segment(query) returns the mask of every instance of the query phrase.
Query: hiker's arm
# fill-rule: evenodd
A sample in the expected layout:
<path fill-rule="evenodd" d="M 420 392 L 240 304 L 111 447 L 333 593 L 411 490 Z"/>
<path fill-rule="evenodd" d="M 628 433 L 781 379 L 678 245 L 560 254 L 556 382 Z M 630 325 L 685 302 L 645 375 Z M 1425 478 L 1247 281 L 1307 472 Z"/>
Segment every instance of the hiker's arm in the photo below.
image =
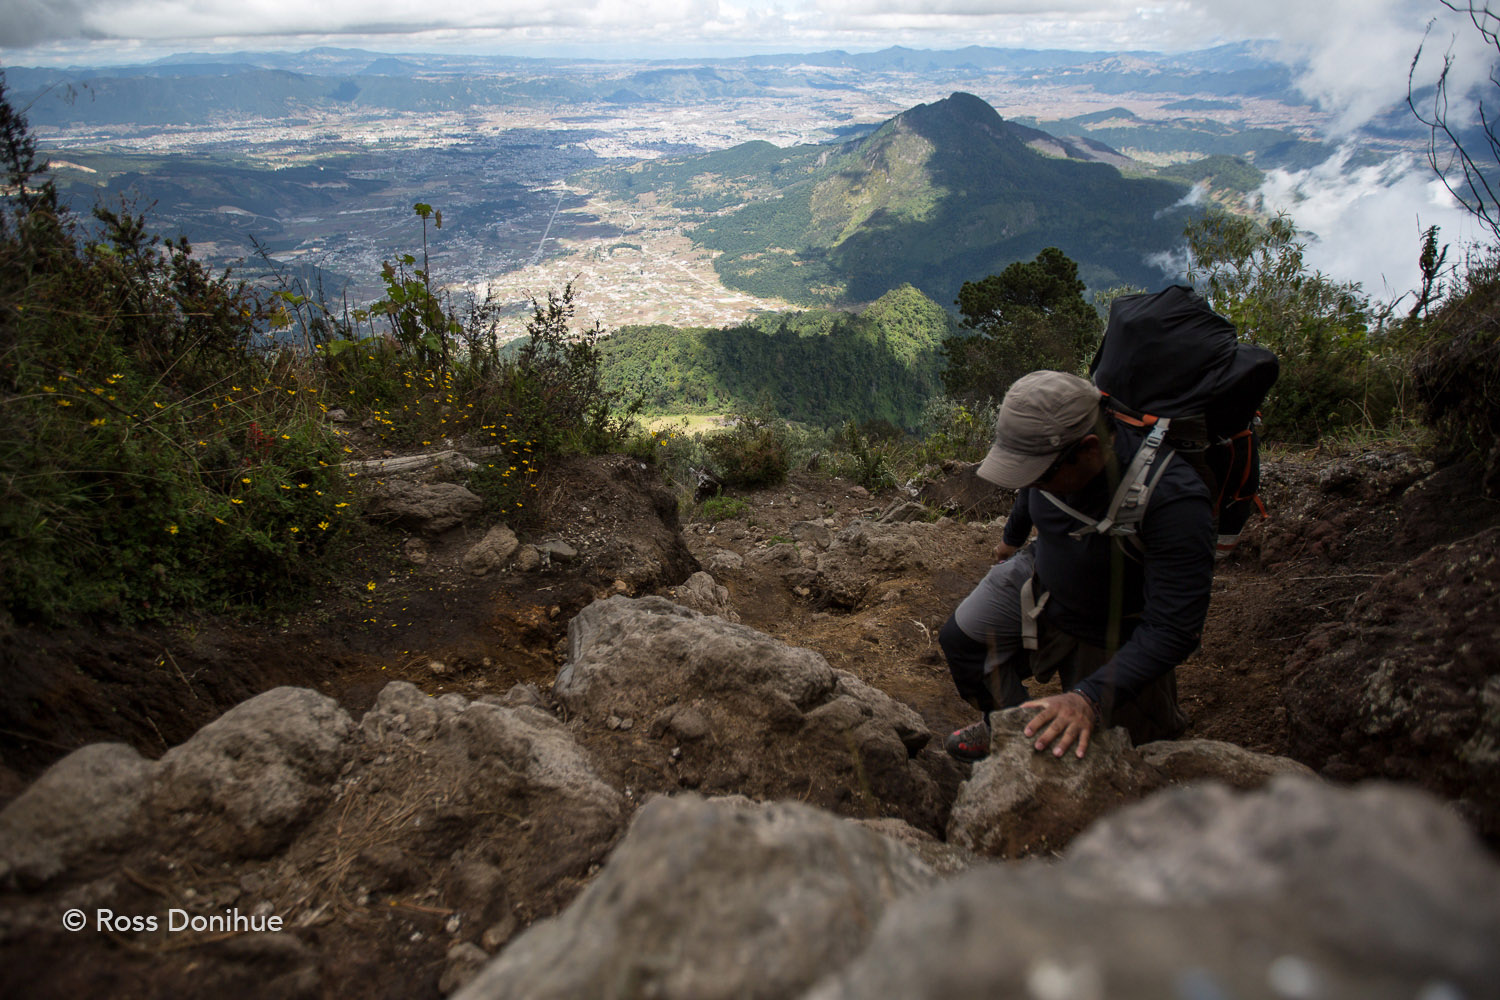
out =
<path fill-rule="evenodd" d="M 1209 603 L 1214 563 L 1214 540 L 1212 515 L 1205 495 L 1188 495 L 1151 508 L 1141 528 L 1146 550 L 1144 577 L 1144 603 L 1141 620 L 1129 639 L 1109 662 L 1075 686 L 1103 706 L 1129 701 L 1145 687 L 1186 659 L 1198 647 Z"/>
<path fill-rule="evenodd" d="M 1030 511 L 1030 502 L 1032 491 L 1029 487 L 1020 489 L 1002 532 L 1002 541 L 996 548 L 996 562 L 1013 554 L 1026 544 L 1032 533 L 1033 523 Z M 1009 550 L 1004 556 L 1001 555 L 1002 547 Z"/>

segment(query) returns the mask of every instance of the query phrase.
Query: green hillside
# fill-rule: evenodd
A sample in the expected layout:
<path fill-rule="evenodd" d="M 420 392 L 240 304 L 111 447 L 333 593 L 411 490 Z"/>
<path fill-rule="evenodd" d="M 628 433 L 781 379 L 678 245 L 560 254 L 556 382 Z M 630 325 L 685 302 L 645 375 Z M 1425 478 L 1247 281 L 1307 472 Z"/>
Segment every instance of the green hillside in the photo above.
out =
<path fill-rule="evenodd" d="M 1335 151 L 1334 145 L 1305 139 L 1292 130 L 1228 124 L 1205 118 L 1178 118 L 1162 121 L 1144 119 L 1122 108 L 1054 121 L 1027 121 L 1043 130 L 1059 136 L 1084 136 L 1123 151 L 1163 154 L 1191 153 L 1206 156 L 1236 157 L 1252 161 L 1261 168 L 1305 169 L 1322 162 Z"/>
<path fill-rule="evenodd" d="M 847 420 L 885 420 L 904 427 L 914 427 L 925 403 L 941 390 L 939 343 L 954 330 L 954 320 L 943 308 L 907 284 L 891 291 L 860 313 L 821 310 L 766 315 L 740 326 L 722 329 L 628 326 L 600 342 L 601 369 L 607 387 L 630 398 L 643 398 L 648 413 L 732 412 L 768 402 L 781 417 L 825 426 Z"/>
<path fill-rule="evenodd" d="M 624 197 L 650 192 L 678 206 L 712 213 L 691 234 L 700 244 L 722 252 L 715 265 L 725 284 L 754 294 L 813 305 L 867 302 L 908 281 L 939 302 L 952 302 L 963 282 L 995 273 L 1014 261 L 1030 259 L 1045 246 L 1057 246 L 1079 263 L 1084 280 L 1093 287 L 1158 284 L 1162 276 L 1145 259 L 1176 244 L 1192 210 L 1173 207 L 1185 192 L 1181 183 L 1123 178 L 1112 166 L 1043 157 L 1027 147 L 991 107 L 973 95 L 956 94 L 946 100 L 917 107 L 889 121 L 873 135 L 855 142 L 781 150 L 766 143 L 750 143 L 706 156 L 660 163 L 593 178 Z"/>
<path fill-rule="evenodd" d="M 1158 176 L 1181 180 L 1191 183 L 1206 182 L 1212 191 L 1236 194 L 1248 194 L 1260 188 L 1265 178 L 1265 173 L 1240 158 L 1225 156 L 1209 156 L 1196 160 L 1166 167 L 1159 171 Z"/>

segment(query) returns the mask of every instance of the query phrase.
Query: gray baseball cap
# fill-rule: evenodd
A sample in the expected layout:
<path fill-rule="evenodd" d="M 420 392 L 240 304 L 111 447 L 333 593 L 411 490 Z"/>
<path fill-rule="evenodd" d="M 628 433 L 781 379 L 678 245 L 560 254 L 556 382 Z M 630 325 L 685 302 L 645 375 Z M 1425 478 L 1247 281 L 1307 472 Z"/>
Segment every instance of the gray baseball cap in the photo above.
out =
<path fill-rule="evenodd" d="M 1037 371 L 1024 376 L 1012 384 L 1004 397 L 996 423 L 995 443 L 977 470 L 977 476 L 1006 488 L 1020 488 L 1035 482 L 1065 450 L 1094 430 L 1098 416 L 1101 393 L 1091 382 L 1079 376 L 1055 371 Z"/>

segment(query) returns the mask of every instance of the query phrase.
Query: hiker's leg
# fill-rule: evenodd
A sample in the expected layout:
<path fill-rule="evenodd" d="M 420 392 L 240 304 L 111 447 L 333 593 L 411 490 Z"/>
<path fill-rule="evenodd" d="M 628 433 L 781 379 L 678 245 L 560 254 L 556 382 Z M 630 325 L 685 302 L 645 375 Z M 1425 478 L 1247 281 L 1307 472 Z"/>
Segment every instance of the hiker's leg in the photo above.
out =
<path fill-rule="evenodd" d="M 958 693 L 965 701 L 987 715 L 997 707 L 993 696 L 985 681 L 985 663 L 988 656 L 988 646 L 983 642 L 969 636 L 957 625 L 955 617 L 950 617 L 938 632 L 938 639 Z"/>
<path fill-rule="evenodd" d="M 1031 576 L 1034 560 L 1027 549 L 1005 561 L 994 566 L 961 603 L 939 633 L 939 641 L 960 695 L 985 714 L 997 708 L 1017 705 L 1029 697 L 1021 678 L 1030 675 L 1029 658 L 1020 643 L 1020 587 Z"/>
<path fill-rule="evenodd" d="M 1187 729 L 1188 720 L 1179 707 L 1175 668 L 1143 688 L 1135 699 L 1114 709 L 1116 724 L 1127 726 L 1134 745 L 1161 740 L 1175 739 Z"/>

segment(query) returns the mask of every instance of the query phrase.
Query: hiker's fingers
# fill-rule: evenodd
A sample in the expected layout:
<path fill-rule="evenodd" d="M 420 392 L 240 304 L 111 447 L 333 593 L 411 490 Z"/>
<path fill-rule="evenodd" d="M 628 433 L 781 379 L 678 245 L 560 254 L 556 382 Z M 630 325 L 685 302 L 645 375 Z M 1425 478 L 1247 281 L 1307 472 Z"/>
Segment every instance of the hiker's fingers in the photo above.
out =
<path fill-rule="evenodd" d="M 998 563 L 1006 560 L 1017 553 L 1020 549 L 1016 546 L 1014 546 L 1002 541 L 995 546 L 993 553 L 994 562 Z"/>
<path fill-rule="evenodd" d="M 1027 702 L 1023 707 L 1036 707 L 1040 710 L 1027 723 L 1023 733 L 1029 738 L 1035 736 L 1034 750 L 1043 751 L 1050 746 L 1054 755 L 1060 757 L 1071 747 L 1077 744 L 1076 756 L 1082 757 L 1086 750 L 1093 720 L 1085 700 L 1077 696 L 1064 694 Z"/>

